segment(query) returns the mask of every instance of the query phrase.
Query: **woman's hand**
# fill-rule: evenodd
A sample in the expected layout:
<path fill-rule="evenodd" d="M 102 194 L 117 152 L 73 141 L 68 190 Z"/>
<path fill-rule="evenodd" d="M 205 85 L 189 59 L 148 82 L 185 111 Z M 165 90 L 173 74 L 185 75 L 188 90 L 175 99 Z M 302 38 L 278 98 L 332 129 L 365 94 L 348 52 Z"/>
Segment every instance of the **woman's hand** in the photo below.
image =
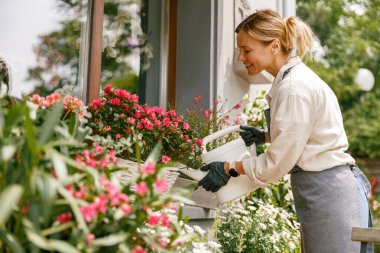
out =
<path fill-rule="evenodd" d="M 200 168 L 202 171 L 209 171 L 209 172 L 204 178 L 199 181 L 198 186 L 203 186 L 204 189 L 208 191 L 214 192 L 218 191 L 221 187 L 227 184 L 230 178 L 231 177 L 226 174 L 224 167 L 224 162 L 213 162 L 211 163 L 206 165 Z"/>
<path fill-rule="evenodd" d="M 258 128 L 251 126 L 240 126 L 240 129 L 245 131 L 243 131 L 239 133 L 242 138 L 247 146 L 251 146 L 254 142 L 256 145 L 257 146 L 265 143 L 265 132 L 262 130 Z"/>

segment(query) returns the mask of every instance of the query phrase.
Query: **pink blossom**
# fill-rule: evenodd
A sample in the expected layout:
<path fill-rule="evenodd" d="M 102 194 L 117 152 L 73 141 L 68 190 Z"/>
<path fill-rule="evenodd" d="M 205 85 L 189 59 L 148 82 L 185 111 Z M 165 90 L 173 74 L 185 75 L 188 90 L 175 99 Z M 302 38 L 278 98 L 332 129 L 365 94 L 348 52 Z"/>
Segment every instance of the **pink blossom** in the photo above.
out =
<path fill-rule="evenodd" d="M 93 240 L 95 239 L 95 235 L 91 233 L 86 235 L 86 239 L 85 240 L 87 245 L 92 245 Z"/>
<path fill-rule="evenodd" d="M 202 146 L 203 144 L 203 140 L 201 139 L 196 139 L 195 142 L 198 146 Z"/>
<path fill-rule="evenodd" d="M 101 196 L 95 198 L 95 201 L 92 203 L 94 204 L 97 211 L 100 212 L 105 213 L 107 210 L 107 205 L 108 201 L 106 196 L 104 195 L 106 194 L 102 194 Z"/>
<path fill-rule="evenodd" d="M 159 179 L 154 183 L 155 185 L 155 187 L 158 193 L 159 192 L 161 194 L 166 192 L 169 188 L 169 186 L 166 179 Z"/>
<path fill-rule="evenodd" d="M 149 225 L 153 226 L 158 225 L 161 219 L 161 215 L 157 213 L 153 213 L 151 214 L 150 214 L 147 221 Z"/>
<path fill-rule="evenodd" d="M 141 166 L 141 171 L 145 177 L 146 176 L 156 173 L 154 172 L 156 171 L 155 164 L 151 162 L 150 162 L 148 164 Z"/>
<path fill-rule="evenodd" d="M 161 216 L 161 224 L 166 227 L 170 224 L 169 221 L 168 217 L 164 214 L 162 215 Z"/>
<path fill-rule="evenodd" d="M 144 182 L 142 182 L 135 185 L 135 192 L 141 196 L 144 197 L 148 191 L 149 190 L 147 184 Z"/>
<path fill-rule="evenodd" d="M 90 222 L 93 220 L 93 219 L 97 214 L 95 206 L 91 204 L 86 205 L 88 206 L 80 206 L 80 210 L 83 217 L 85 221 Z"/>
<path fill-rule="evenodd" d="M 97 110 L 105 105 L 105 101 L 101 98 L 97 98 L 99 99 L 94 99 L 90 104 L 90 108 L 93 110 Z"/>
<path fill-rule="evenodd" d="M 188 124 L 190 123 L 184 122 L 183 125 L 183 129 L 185 130 L 189 130 L 190 125 Z"/>
<path fill-rule="evenodd" d="M 102 147 L 98 144 L 96 144 L 94 148 L 94 152 L 97 153 L 102 153 L 104 151 Z"/>
<path fill-rule="evenodd" d="M 58 93 L 54 93 L 46 97 L 45 104 L 46 108 L 47 108 L 59 102 L 59 101 L 61 97 L 62 96 Z"/>
<path fill-rule="evenodd" d="M 200 95 L 193 98 L 194 103 L 196 103 L 200 100 L 202 100 L 202 96 Z"/>
<path fill-rule="evenodd" d="M 141 117 L 141 115 L 142 115 L 140 111 L 135 111 L 134 116 L 134 118 L 138 118 L 137 119 Z"/>
<path fill-rule="evenodd" d="M 114 92 L 115 95 L 122 98 L 127 99 L 129 98 L 131 94 L 125 90 L 121 89 L 116 89 Z"/>
<path fill-rule="evenodd" d="M 103 134 L 104 133 L 109 133 L 107 132 L 111 131 L 111 127 L 108 125 L 106 126 L 102 129 Z"/>
<path fill-rule="evenodd" d="M 131 253 L 146 253 L 148 252 L 144 249 L 140 247 L 137 247 L 133 249 Z"/>
<path fill-rule="evenodd" d="M 111 92 L 113 91 L 113 87 L 111 85 L 107 84 L 104 89 L 104 93 L 107 95 Z"/>
<path fill-rule="evenodd" d="M 117 142 L 120 137 L 121 139 L 121 133 L 120 135 L 119 133 L 115 135 L 115 139 Z"/>
<path fill-rule="evenodd" d="M 70 222 L 72 219 L 72 214 L 69 212 L 65 212 L 67 213 L 61 213 L 63 214 L 58 215 L 56 219 L 62 224 Z"/>
<path fill-rule="evenodd" d="M 40 96 L 37 94 L 33 94 L 29 99 L 31 102 L 37 105 L 41 105 L 42 106 L 44 104 L 45 98 Z"/>
<path fill-rule="evenodd" d="M 171 159 L 171 158 L 165 155 L 163 155 L 161 159 L 162 163 L 168 163 Z"/>
<path fill-rule="evenodd" d="M 134 94 L 133 93 L 130 97 L 130 101 L 137 102 L 138 102 L 138 97 L 139 99 L 138 95 Z"/>
<path fill-rule="evenodd" d="M 238 109 L 241 108 L 241 103 L 239 103 L 235 105 L 234 108 L 234 109 Z"/>
<path fill-rule="evenodd" d="M 127 123 L 131 124 L 132 125 L 136 124 L 135 123 L 135 119 L 131 117 L 128 117 L 127 119 Z"/>
<path fill-rule="evenodd" d="M 165 118 L 162 120 L 164 127 L 166 127 L 170 126 L 171 122 L 170 118 Z"/>
<path fill-rule="evenodd" d="M 128 216 L 132 211 L 132 209 L 130 205 L 126 203 L 122 205 L 121 205 L 120 209 L 123 211 L 125 216 Z"/>
<path fill-rule="evenodd" d="M 112 106 L 113 105 L 119 106 L 121 103 L 121 102 L 119 98 L 112 98 L 114 99 L 110 99 L 109 102 Z"/>

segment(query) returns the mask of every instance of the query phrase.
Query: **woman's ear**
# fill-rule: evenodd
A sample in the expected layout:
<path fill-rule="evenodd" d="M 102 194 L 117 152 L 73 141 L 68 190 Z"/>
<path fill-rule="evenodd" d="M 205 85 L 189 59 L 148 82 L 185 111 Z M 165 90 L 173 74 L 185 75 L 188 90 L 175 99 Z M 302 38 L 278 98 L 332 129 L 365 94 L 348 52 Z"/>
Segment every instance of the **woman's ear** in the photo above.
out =
<path fill-rule="evenodd" d="M 273 54 L 276 54 L 280 52 L 281 48 L 281 44 L 279 40 L 278 39 L 274 39 L 271 44 L 271 49 Z"/>

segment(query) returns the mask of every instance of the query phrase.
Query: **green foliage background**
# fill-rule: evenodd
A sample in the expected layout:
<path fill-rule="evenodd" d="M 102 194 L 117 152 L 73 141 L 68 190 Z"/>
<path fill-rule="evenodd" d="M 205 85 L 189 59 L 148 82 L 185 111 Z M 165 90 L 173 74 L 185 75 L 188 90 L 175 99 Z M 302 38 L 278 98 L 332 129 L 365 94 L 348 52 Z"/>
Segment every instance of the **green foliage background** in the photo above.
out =
<path fill-rule="evenodd" d="M 336 94 L 340 103 L 344 118 L 344 122 L 350 145 L 349 151 L 354 157 L 380 158 L 380 139 L 378 138 L 380 130 L 380 44 L 378 40 L 380 23 L 378 17 L 380 13 L 380 0 L 299 0 L 297 4 L 297 15 L 311 26 L 319 40 L 324 52 L 323 57 L 319 59 L 315 58 L 307 63 L 318 75 L 330 85 Z M 368 68 L 375 76 L 375 86 L 371 91 L 366 93 L 360 90 L 353 80 L 359 68 Z"/>

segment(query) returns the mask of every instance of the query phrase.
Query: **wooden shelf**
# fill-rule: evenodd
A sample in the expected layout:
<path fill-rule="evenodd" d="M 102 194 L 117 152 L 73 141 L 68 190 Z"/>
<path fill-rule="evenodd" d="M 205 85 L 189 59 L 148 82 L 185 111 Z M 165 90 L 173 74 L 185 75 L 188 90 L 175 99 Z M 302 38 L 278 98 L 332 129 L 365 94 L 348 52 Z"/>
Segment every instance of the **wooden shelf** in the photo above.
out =
<path fill-rule="evenodd" d="M 380 229 L 374 228 L 369 228 L 353 227 L 352 232 L 352 241 L 369 242 L 376 243 L 380 243 Z"/>

